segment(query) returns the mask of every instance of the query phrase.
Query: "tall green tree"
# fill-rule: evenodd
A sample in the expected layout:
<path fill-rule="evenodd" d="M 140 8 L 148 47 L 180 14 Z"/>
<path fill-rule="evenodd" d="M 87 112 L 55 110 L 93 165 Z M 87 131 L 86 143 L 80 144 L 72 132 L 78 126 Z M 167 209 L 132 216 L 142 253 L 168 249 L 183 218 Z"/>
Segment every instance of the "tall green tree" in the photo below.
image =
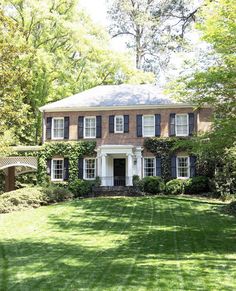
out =
<path fill-rule="evenodd" d="M 29 46 L 24 43 L 24 36 L 23 32 L 15 22 L 4 14 L 0 8 L 0 117 L 0 129 L 1 141 L 2 148 L 9 135 L 3 136 L 10 129 L 13 136 L 20 137 L 27 140 L 30 136 L 30 122 L 33 117 L 30 111 L 30 106 L 28 105 L 26 96 L 32 87 L 32 71 L 28 66 L 28 62 L 32 52 Z M 11 143 L 8 137 L 8 143 Z"/>
<path fill-rule="evenodd" d="M 195 5 L 191 3 L 194 1 L 176 0 L 161 1 L 159 0 L 110 0 L 109 3 L 110 3 L 108 12 L 111 19 L 110 32 L 112 37 L 125 36 L 127 47 L 133 49 L 135 55 L 137 68 L 157 73 L 160 68 L 166 64 L 169 58 L 169 52 L 178 48 L 189 26 L 195 19 L 195 15 L 200 4 Z"/>
<path fill-rule="evenodd" d="M 49 101 L 54 101 L 97 85 L 106 84 L 114 84 L 131 81 L 133 75 L 137 76 L 136 80 L 140 79 L 140 82 L 148 82 L 153 81 L 152 75 L 144 75 L 130 66 L 129 58 L 121 54 L 112 52 L 109 48 L 109 38 L 106 32 L 94 24 L 91 20 L 82 10 L 78 9 L 78 0 L 3 0 L 3 11 L 22 29 L 24 38 L 24 43 L 31 48 L 34 52 L 28 63 L 24 65 L 26 69 L 30 69 L 32 73 L 32 88 L 25 93 L 25 105 L 30 107 L 30 111 L 35 118 L 31 123 L 31 131 L 34 135 L 34 139 L 30 138 L 31 142 L 39 142 L 41 134 L 41 115 L 37 108 Z"/>
<path fill-rule="evenodd" d="M 214 55 L 216 60 L 214 64 L 208 65 L 205 70 L 196 70 L 182 78 L 180 78 L 171 85 L 173 95 L 180 100 L 194 103 L 198 107 L 206 105 L 210 105 L 214 112 L 212 131 L 196 139 L 193 145 L 195 152 L 202 156 L 206 159 L 210 157 L 215 160 L 216 164 L 222 165 L 225 172 L 221 168 L 219 175 L 224 175 L 224 179 L 222 179 L 222 185 L 231 184 L 236 192 L 236 166 L 235 162 L 236 150 L 236 57 L 235 53 L 236 45 L 236 6 L 234 0 L 219 0 L 215 1 L 207 1 L 200 14 L 201 20 L 197 26 L 202 33 L 203 40 L 211 44 L 212 48 L 206 55 L 205 61 L 207 61 L 209 54 Z"/>

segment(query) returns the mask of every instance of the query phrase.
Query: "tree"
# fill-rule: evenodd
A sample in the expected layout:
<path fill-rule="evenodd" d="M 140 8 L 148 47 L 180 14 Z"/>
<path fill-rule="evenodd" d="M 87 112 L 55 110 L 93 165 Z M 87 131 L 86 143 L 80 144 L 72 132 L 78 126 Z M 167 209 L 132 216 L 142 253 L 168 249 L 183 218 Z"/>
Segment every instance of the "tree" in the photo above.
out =
<path fill-rule="evenodd" d="M 201 10 L 201 20 L 196 27 L 201 30 L 203 39 L 212 45 L 212 50 L 208 53 L 216 55 L 216 60 L 214 64 L 208 66 L 205 70 L 201 71 L 197 69 L 196 71 L 186 75 L 184 78 L 180 78 L 171 85 L 173 95 L 180 100 L 194 103 L 198 108 L 207 104 L 211 106 L 214 111 L 213 127 L 211 132 L 195 139 L 194 146 L 194 151 L 205 159 L 210 156 L 215 162 L 216 166 L 220 166 L 220 170 L 216 173 L 220 178 L 221 184 L 221 188 L 226 191 L 223 185 L 228 185 L 231 192 L 236 190 L 236 165 L 233 158 L 236 154 L 236 59 L 235 51 L 236 45 L 236 8 L 234 0 L 219 0 L 214 2 L 208 1 L 206 6 Z M 207 60 L 208 54 L 205 55 Z"/>
<path fill-rule="evenodd" d="M 195 20 L 195 14 L 199 8 L 184 0 L 170 0 L 166 1 L 154 0 L 110 0 L 110 7 L 108 11 L 112 22 L 110 28 L 110 33 L 113 37 L 126 36 L 127 42 L 127 47 L 132 48 L 135 52 L 136 64 L 136 68 L 157 73 L 161 66 L 166 65 L 168 58 L 168 51 L 172 51 L 178 48 L 190 23 Z"/>
<path fill-rule="evenodd" d="M 29 92 L 31 88 L 31 71 L 28 67 L 23 65 L 28 62 L 28 60 L 32 52 L 28 46 L 22 42 L 24 37 L 23 33 L 18 26 L 8 17 L 4 15 L 2 10 L 0 10 L 0 114 L 1 118 L 0 123 L 0 132 L 2 143 L 3 145 L 5 139 L 4 136 L 7 130 L 11 130 L 11 133 L 17 137 L 21 136 L 23 140 L 27 135 L 30 139 L 29 127 L 30 128 L 29 124 L 32 119 L 32 115 L 27 104 L 25 96 L 26 96 L 26 92 Z"/>
<path fill-rule="evenodd" d="M 31 71 L 32 86 L 29 90 L 25 90 L 25 96 L 24 101 L 26 106 L 30 108 L 29 112 L 34 116 L 34 120 L 30 122 L 31 128 L 30 132 L 34 135 L 34 139 L 31 137 L 28 142 L 39 142 L 41 135 L 41 114 L 38 109 L 42 105 L 48 102 L 58 100 L 86 89 L 102 84 L 114 84 L 124 82 L 129 82 L 133 73 L 142 82 L 148 82 L 153 79 L 151 75 L 146 76 L 131 67 L 128 57 L 117 53 L 116 54 L 109 49 L 109 38 L 105 31 L 95 25 L 91 20 L 83 11 L 79 10 L 77 0 L 3 0 L 3 10 L 16 24 L 23 32 L 23 37 L 25 45 L 29 46 L 33 52 L 27 63 L 24 64 L 24 68 Z"/>

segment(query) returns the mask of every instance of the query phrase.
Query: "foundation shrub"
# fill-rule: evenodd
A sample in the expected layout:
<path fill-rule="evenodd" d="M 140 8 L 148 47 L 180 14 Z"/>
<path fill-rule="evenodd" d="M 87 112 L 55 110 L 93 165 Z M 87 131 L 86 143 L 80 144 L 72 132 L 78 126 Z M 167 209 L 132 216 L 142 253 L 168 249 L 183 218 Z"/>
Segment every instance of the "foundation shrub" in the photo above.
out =
<path fill-rule="evenodd" d="M 184 192 L 185 184 L 185 180 L 177 179 L 173 179 L 166 183 L 165 193 L 168 194 L 172 195 L 176 195 L 183 194 Z"/>
<path fill-rule="evenodd" d="M 100 184 L 100 179 L 98 178 L 95 179 L 97 180 L 89 180 L 75 179 L 74 181 L 70 182 L 69 186 L 69 190 L 73 193 L 75 197 L 80 197 L 89 196 L 92 192 L 93 187 L 95 186 L 99 186 Z"/>
<path fill-rule="evenodd" d="M 162 181 L 161 177 L 153 176 L 143 178 L 139 183 L 139 186 L 140 190 L 149 194 L 156 194 L 163 193 L 165 189 L 165 185 L 163 179 Z"/>
<path fill-rule="evenodd" d="M 197 176 L 186 180 L 185 182 L 184 189 L 185 187 L 184 193 L 189 194 L 200 194 L 205 192 L 209 192 L 209 182 L 207 177 L 203 176 Z"/>

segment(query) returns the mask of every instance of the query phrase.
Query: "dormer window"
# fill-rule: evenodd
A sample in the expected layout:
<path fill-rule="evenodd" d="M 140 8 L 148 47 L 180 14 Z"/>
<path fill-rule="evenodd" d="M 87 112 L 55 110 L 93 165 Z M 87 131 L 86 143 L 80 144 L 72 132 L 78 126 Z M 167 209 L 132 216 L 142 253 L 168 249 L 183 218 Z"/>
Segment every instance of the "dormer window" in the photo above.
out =
<path fill-rule="evenodd" d="M 54 117 L 52 120 L 52 139 L 64 139 L 64 118 L 62 117 Z"/>
<path fill-rule="evenodd" d="M 122 115 L 120 116 L 115 116 L 115 133 L 123 133 L 124 131 L 124 116 Z"/>

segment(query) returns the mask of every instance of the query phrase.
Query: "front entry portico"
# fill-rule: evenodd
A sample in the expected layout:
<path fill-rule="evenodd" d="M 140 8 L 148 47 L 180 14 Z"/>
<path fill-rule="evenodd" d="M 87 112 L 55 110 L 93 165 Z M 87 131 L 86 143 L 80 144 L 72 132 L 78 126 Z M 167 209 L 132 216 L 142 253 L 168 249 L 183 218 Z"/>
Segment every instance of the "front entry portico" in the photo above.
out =
<path fill-rule="evenodd" d="M 104 145 L 97 148 L 98 170 L 98 175 L 101 180 L 101 186 L 133 186 L 133 175 L 137 175 L 141 177 L 141 165 L 142 149 L 141 147 L 137 147 L 130 145 Z"/>

